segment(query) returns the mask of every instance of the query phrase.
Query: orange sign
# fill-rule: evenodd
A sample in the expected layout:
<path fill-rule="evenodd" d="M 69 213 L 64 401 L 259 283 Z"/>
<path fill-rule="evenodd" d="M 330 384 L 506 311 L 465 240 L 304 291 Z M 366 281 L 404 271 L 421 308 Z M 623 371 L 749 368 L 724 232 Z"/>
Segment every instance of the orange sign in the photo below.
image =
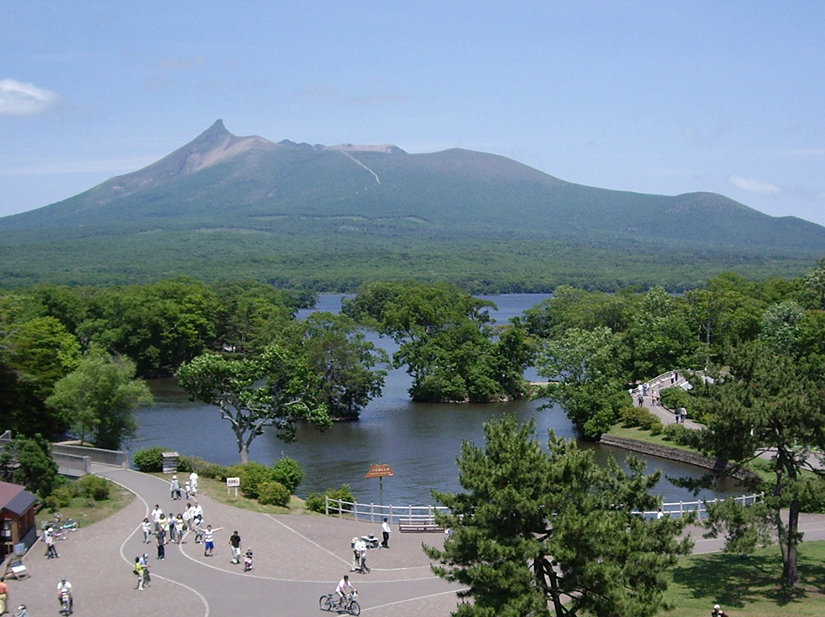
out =
<path fill-rule="evenodd" d="M 385 465 L 373 464 L 364 478 L 373 478 L 390 477 L 394 476 L 394 472 L 389 465 Z"/>

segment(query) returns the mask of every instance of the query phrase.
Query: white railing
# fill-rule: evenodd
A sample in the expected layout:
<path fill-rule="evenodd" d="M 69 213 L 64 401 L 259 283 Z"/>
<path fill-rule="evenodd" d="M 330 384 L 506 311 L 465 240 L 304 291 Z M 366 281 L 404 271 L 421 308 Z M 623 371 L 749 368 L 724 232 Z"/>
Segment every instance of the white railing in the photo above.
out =
<path fill-rule="evenodd" d="M 336 516 L 340 518 L 350 518 L 361 521 L 380 522 L 386 517 L 391 524 L 413 525 L 418 524 L 433 524 L 435 520 L 435 512 L 447 513 L 448 509 L 442 506 L 404 506 L 365 504 L 334 499 L 327 497 L 325 501 L 325 511 L 327 515 Z M 678 517 L 690 512 L 695 512 L 699 518 L 707 514 L 707 506 L 716 504 L 727 500 L 717 498 L 710 500 L 667 502 L 662 504 L 662 513 L 667 516 Z M 743 506 L 749 506 L 761 500 L 765 493 L 732 497 L 735 502 L 741 502 Z M 654 518 L 658 517 L 658 511 L 633 512 L 646 518 Z"/>
<path fill-rule="evenodd" d="M 411 505 L 403 506 L 367 504 L 362 504 L 355 502 L 348 502 L 327 497 L 325 505 L 326 514 L 342 518 L 346 517 L 361 521 L 368 521 L 373 523 L 380 522 L 386 517 L 391 524 L 434 524 L 436 511 L 447 513 L 447 508 L 442 506 L 415 506 Z"/>
<path fill-rule="evenodd" d="M 662 513 L 667 516 L 678 517 L 690 512 L 695 512 L 699 518 L 707 514 L 707 505 L 716 505 L 727 500 L 715 498 L 711 500 L 702 500 L 686 502 L 667 502 L 662 504 Z M 740 502 L 744 506 L 748 506 L 758 502 L 764 497 L 764 493 L 739 496 L 731 498 L 736 502 Z M 633 512 L 646 518 L 656 518 L 658 515 L 658 511 L 646 511 L 642 512 Z"/>

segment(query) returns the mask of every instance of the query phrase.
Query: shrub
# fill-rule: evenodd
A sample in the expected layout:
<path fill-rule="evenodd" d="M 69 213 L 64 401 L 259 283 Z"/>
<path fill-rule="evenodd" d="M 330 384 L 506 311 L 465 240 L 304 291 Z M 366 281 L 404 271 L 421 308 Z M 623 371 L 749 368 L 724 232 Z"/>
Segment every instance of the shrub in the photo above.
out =
<path fill-rule="evenodd" d="M 684 407 L 689 411 L 691 406 L 691 398 L 689 393 L 680 387 L 673 387 L 660 390 L 661 401 L 662 405 L 672 410 Z"/>
<path fill-rule="evenodd" d="M 656 419 L 655 421 L 651 422 L 648 428 L 653 436 L 661 434 L 663 429 L 663 425 L 660 420 Z"/>
<path fill-rule="evenodd" d="M 188 473 L 194 471 L 200 476 L 225 481 L 227 474 L 227 468 L 221 465 L 209 462 L 199 457 L 187 456 L 180 456 L 178 467 L 179 471 Z"/>
<path fill-rule="evenodd" d="M 697 448 L 699 448 L 700 435 L 701 431 L 687 428 L 681 424 L 672 424 L 664 427 L 663 432 L 666 438 L 681 445 Z"/>
<path fill-rule="evenodd" d="M 282 483 L 272 480 L 267 480 L 260 483 L 258 487 L 258 500 L 261 504 L 288 507 L 290 499 L 292 493 Z"/>
<path fill-rule="evenodd" d="M 111 486 L 109 482 L 104 478 L 92 475 L 86 475 L 79 479 L 76 484 L 78 494 L 82 496 L 91 498 L 95 501 L 102 501 L 108 499 L 110 495 Z"/>
<path fill-rule="evenodd" d="M 240 477 L 240 488 L 243 495 L 250 498 L 257 499 L 259 495 L 259 487 L 263 482 L 270 481 L 277 481 L 274 472 L 274 468 L 258 462 L 251 461 L 251 462 L 233 466 L 226 469 L 226 477 Z"/>
<path fill-rule="evenodd" d="M 304 474 L 299 462 L 291 458 L 283 457 L 273 466 L 273 471 L 274 479 L 285 487 L 292 495 L 295 491 L 302 481 Z"/>
<path fill-rule="evenodd" d="M 163 458 L 162 453 L 166 450 L 159 446 L 155 446 L 149 448 L 137 451 L 133 457 L 134 465 L 139 471 L 146 472 L 158 472 L 162 471 L 163 465 Z"/>
<path fill-rule="evenodd" d="M 47 506 L 51 511 L 51 504 L 50 499 L 53 498 L 55 505 L 62 508 L 70 507 L 73 498 L 77 495 L 77 491 L 75 485 L 68 483 L 58 487 L 53 491 L 52 495 L 47 501 Z"/>
<path fill-rule="evenodd" d="M 328 489 L 322 494 L 314 493 L 309 495 L 306 501 L 306 508 L 313 511 L 323 513 L 325 512 L 325 498 L 327 498 L 349 502 L 354 502 L 355 498 L 349 485 L 345 484 L 339 489 Z M 338 513 L 338 507 L 331 507 L 330 512 Z"/>

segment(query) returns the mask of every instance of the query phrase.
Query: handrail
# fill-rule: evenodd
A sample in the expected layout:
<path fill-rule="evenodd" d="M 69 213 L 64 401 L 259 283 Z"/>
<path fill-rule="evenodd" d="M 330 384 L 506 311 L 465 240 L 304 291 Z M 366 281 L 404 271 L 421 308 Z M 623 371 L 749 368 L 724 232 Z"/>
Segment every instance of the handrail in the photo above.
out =
<path fill-rule="evenodd" d="M 443 506 L 404 506 L 364 504 L 325 497 L 325 514 L 342 518 L 346 517 L 375 523 L 380 522 L 386 517 L 391 524 L 406 524 L 435 522 L 435 512 L 446 513 L 450 510 Z M 668 502 L 662 504 L 662 513 L 666 516 L 681 516 L 689 512 L 696 512 L 700 517 L 707 512 L 707 507 L 727 500 L 715 498 L 711 500 Z M 764 493 L 744 495 L 728 498 L 741 503 L 745 506 L 753 505 L 764 497 Z M 657 518 L 659 511 L 633 511 L 632 514 L 639 515 L 645 518 Z"/>

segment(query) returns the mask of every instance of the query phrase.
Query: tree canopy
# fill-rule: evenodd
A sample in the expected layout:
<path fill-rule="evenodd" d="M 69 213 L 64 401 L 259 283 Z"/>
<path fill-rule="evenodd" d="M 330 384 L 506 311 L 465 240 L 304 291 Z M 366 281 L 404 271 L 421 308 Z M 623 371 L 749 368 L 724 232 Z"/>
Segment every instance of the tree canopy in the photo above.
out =
<path fill-rule="evenodd" d="M 484 424 L 485 442 L 483 447 L 464 441 L 458 461 L 460 483 L 465 492 L 433 494 L 448 510 L 448 514 L 437 514 L 438 523 L 449 530 L 442 549 L 425 546 L 425 552 L 437 563 L 432 570 L 443 579 L 466 586 L 458 595 L 473 601 L 460 604 L 454 615 L 465 617 L 571 616 L 576 615 L 647 617 L 662 607 L 668 572 L 679 556 L 688 552 L 692 542 L 679 538 L 687 519 L 645 519 L 634 512 L 655 509 L 659 501 L 648 493 L 658 480 L 659 474 L 643 475 L 643 464 L 629 456 L 627 473 L 612 458 L 606 466 L 597 465 L 591 451 L 579 449 L 573 441 L 565 441 L 550 433 L 546 453 L 536 439 L 534 421 L 519 427 L 513 418 Z"/>
<path fill-rule="evenodd" d="M 228 420 L 235 436 L 242 464 L 247 462 L 250 443 L 271 426 L 279 439 L 289 442 L 295 439 L 296 422 L 307 422 L 326 429 L 330 421 L 326 406 L 318 402 L 314 395 L 315 378 L 304 359 L 277 345 L 271 345 L 258 354 L 249 355 L 240 359 L 229 359 L 217 353 L 207 352 L 180 366 L 178 374 L 180 384 L 195 399 L 217 406 L 223 419 Z"/>

